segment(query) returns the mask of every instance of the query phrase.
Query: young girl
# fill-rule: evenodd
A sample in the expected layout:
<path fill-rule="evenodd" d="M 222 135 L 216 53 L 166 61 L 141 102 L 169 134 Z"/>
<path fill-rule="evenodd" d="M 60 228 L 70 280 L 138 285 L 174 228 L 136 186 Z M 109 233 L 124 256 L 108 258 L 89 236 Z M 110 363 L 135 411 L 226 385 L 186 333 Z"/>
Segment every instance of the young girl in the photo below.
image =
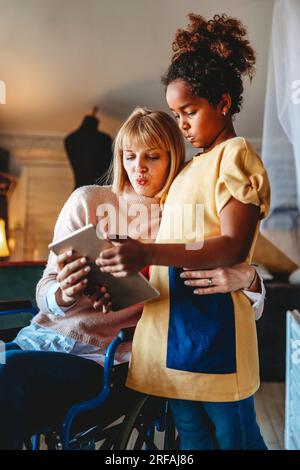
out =
<path fill-rule="evenodd" d="M 255 418 L 253 395 L 259 387 L 259 373 L 256 328 L 249 301 L 241 291 L 207 296 L 194 296 L 189 288 L 182 284 L 182 267 L 207 269 L 222 265 L 229 265 L 243 261 L 250 262 L 259 226 L 259 220 L 267 215 L 270 193 L 268 179 L 261 161 L 250 144 L 244 138 L 236 136 L 233 125 L 233 116 L 240 111 L 243 90 L 242 75 L 252 78 L 256 56 L 247 39 L 244 26 L 237 19 L 216 16 L 208 22 L 201 16 L 191 15 L 187 30 L 178 30 L 173 44 L 174 56 L 163 81 L 166 87 L 166 100 L 185 138 L 200 150 L 175 179 L 168 194 L 157 239 L 155 244 L 144 244 L 131 239 L 103 252 L 98 261 L 103 271 L 112 272 L 117 276 L 124 276 L 146 265 L 153 265 L 151 281 L 160 292 L 160 298 L 146 305 L 136 330 L 127 385 L 131 388 L 146 393 L 170 398 L 175 421 L 179 433 L 181 449 L 212 449 L 215 445 L 220 449 L 266 449 Z M 200 249 L 189 249 L 192 231 L 178 240 L 170 228 L 169 208 L 191 205 L 195 208 L 201 203 L 204 207 L 204 246 Z M 182 222 L 179 217 L 172 222 L 178 230 Z M 213 285 L 213 280 L 207 279 L 207 286 Z M 124 148 L 124 164 L 128 162 Z"/>

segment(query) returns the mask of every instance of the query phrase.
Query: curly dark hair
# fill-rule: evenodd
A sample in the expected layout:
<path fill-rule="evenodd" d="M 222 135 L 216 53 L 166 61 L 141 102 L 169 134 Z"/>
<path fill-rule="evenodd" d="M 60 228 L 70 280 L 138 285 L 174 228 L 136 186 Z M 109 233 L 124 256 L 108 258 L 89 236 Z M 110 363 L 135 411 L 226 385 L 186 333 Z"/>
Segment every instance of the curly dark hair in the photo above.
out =
<path fill-rule="evenodd" d="M 255 71 L 255 53 L 249 42 L 246 29 L 239 19 L 230 17 L 225 14 L 215 15 L 212 19 L 207 21 L 204 17 L 194 14 L 188 14 L 189 22 L 187 29 L 177 29 L 172 46 L 174 52 L 171 63 L 166 73 L 162 78 L 162 83 L 167 87 L 172 81 L 180 79 L 188 83 L 194 95 L 206 98 L 212 105 L 217 105 L 225 92 L 230 94 L 232 103 L 230 111 L 232 115 L 240 111 L 242 103 L 243 87 L 242 76 L 247 75 L 251 81 Z"/>

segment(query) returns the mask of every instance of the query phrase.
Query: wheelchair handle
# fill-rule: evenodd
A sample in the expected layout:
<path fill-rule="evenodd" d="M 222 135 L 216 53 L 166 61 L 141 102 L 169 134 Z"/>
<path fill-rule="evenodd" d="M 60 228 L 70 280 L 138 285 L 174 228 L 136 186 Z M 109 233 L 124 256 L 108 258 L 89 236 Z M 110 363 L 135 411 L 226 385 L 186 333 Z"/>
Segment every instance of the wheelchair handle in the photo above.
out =
<path fill-rule="evenodd" d="M 131 341 L 133 340 L 134 333 L 135 331 L 135 327 L 128 327 L 130 328 L 125 328 L 120 330 L 117 336 L 122 342 Z"/>

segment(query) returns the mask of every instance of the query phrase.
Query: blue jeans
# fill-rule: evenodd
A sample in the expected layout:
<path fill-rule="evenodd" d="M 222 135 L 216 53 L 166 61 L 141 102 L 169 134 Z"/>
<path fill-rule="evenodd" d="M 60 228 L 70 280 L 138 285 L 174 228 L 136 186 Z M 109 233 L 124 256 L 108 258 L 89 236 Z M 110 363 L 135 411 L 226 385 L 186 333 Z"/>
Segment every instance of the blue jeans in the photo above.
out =
<path fill-rule="evenodd" d="M 101 390 L 103 378 L 103 368 L 94 361 L 64 353 L 33 351 L 23 351 L 14 343 L 6 343 L 6 364 L 0 364 L 0 449 L 20 449 L 24 440 L 36 432 L 60 422 L 70 406 L 78 402 L 92 398 Z"/>
<path fill-rule="evenodd" d="M 233 402 L 201 402 L 171 399 L 170 403 L 175 424 L 179 434 L 180 446 L 180 450 L 268 450 L 261 435 L 256 419 L 254 405 L 254 398 L 252 396 L 244 400 Z"/>

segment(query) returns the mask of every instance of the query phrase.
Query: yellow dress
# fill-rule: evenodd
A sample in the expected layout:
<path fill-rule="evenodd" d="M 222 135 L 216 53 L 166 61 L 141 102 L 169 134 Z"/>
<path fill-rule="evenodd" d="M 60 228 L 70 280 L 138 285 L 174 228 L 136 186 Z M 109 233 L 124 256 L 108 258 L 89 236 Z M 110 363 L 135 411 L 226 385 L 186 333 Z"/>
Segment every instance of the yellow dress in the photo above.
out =
<path fill-rule="evenodd" d="M 129 388 L 148 394 L 165 397 L 189 400 L 222 402 L 242 400 L 255 393 L 259 386 L 259 370 L 256 329 L 254 316 L 250 302 L 241 291 L 231 293 L 200 296 L 193 295 L 193 289 L 184 285 L 183 281 L 179 276 L 182 269 L 162 266 L 153 266 L 150 281 L 161 293 L 159 298 L 146 304 L 141 318 L 135 332 L 127 384 Z M 202 204 L 204 208 L 204 239 L 220 235 L 220 211 L 232 197 L 246 204 L 254 204 L 260 207 L 261 218 L 265 217 L 269 207 L 270 191 L 268 179 L 261 160 L 249 143 L 243 137 L 235 137 L 220 144 L 208 152 L 194 157 L 184 168 L 174 181 L 170 189 L 163 212 L 160 228 L 156 242 L 161 243 L 191 243 L 191 239 L 197 232 L 195 217 L 190 229 L 184 230 L 179 238 L 182 216 L 175 217 L 171 231 L 167 208 L 191 206 L 195 209 Z M 255 238 L 246 261 L 250 263 L 258 229 Z"/>

